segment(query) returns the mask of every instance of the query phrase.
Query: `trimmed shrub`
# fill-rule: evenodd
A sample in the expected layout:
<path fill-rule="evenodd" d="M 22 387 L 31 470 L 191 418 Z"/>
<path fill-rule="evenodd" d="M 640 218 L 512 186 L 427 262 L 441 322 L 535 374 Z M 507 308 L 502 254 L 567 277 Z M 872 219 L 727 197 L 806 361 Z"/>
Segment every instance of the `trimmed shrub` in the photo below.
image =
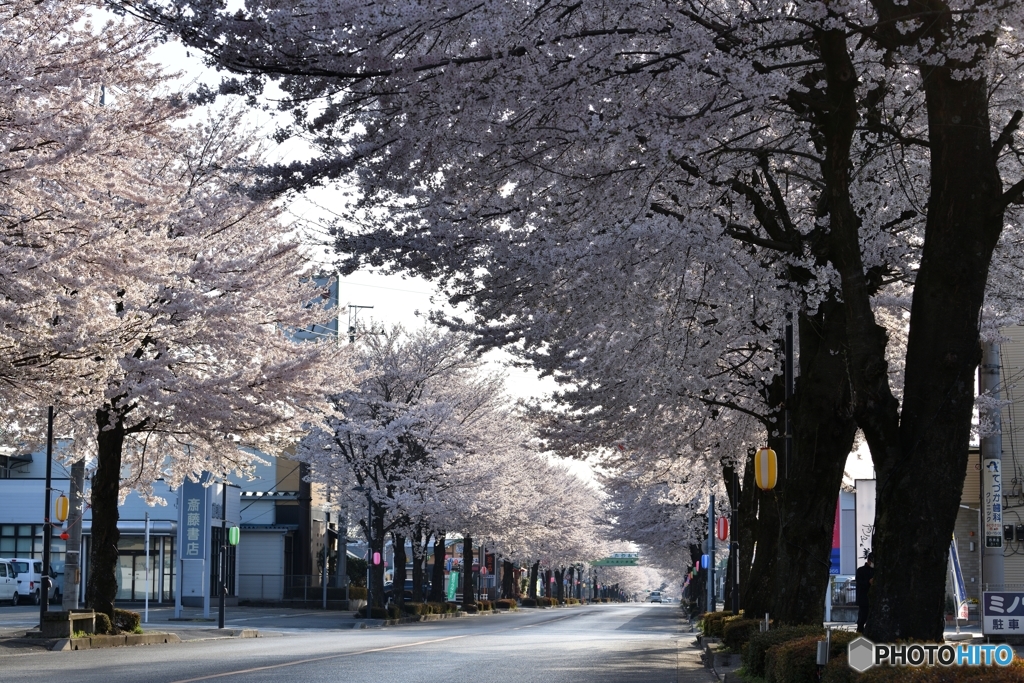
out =
<path fill-rule="evenodd" d="M 522 607 L 526 607 L 533 608 L 537 607 L 538 605 L 537 599 L 531 598 L 523 598 L 520 603 Z"/>
<path fill-rule="evenodd" d="M 498 599 L 494 604 L 495 608 L 498 609 L 516 610 L 518 606 L 515 600 L 511 599 Z"/>
<path fill-rule="evenodd" d="M 829 664 L 824 667 L 821 683 L 1017 683 L 1024 680 L 1024 660 L 1017 658 L 1007 667 L 991 666 L 950 666 L 894 667 L 886 666 L 874 667 L 862 674 L 858 674 L 848 667 L 845 645 L 838 654 L 830 658 Z"/>
<path fill-rule="evenodd" d="M 477 606 L 472 605 L 462 607 L 463 611 L 468 614 L 475 614 L 479 611 Z"/>
<path fill-rule="evenodd" d="M 97 635 L 114 634 L 109 616 L 102 612 L 96 612 L 95 619 L 95 631 Z"/>
<path fill-rule="evenodd" d="M 452 614 L 458 612 L 460 607 L 459 603 L 455 602 L 445 602 L 444 604 L 442 613 L 448 614 Z"/>
<path fill-rule="evenodd" d="M 769 649 L 787 641 L 799 639 L 808 636 L 823 636 L 825 632 L 821 626 L 805 625 L 803 626 L 791 626 L 781 627 L 764 632 L 752 633 L 743 654 L 743 663 L 748 673 L 754 676 L 762 678 L 766 677 L 766 655 Z"/>
<path fill-rule="evenodd" d="M 724 611 L 722 612 L 707 612 L 702 615 L 700 626 L 702 633 L 707 636 L 716 637 L 722 637 L 723 634 L 722 630 L 725 618 L 733 616 L 732 611 Z"/>
<path fill-rule="evenodd" d="M 365 600 L 367 597 L 367 592 L 365 587 L 353 586 L 349 586 L 349 598 L 352 600 Z"/>
<path fill-rule="evenodd" d="M 493 608 L 493 603 L 488 600 L 482 600 L 477 602 L 477 609 L 481 611 L 491 611 Z"/>
<path fill-rule="evenodd" d="M 753 634 L 758 633 L 759 626 L 762 622 L 756 619 L 748 619 L 741 617 L 731 617 L 723 621 L 722 636 L 723 644 L 731 650 L 738 653 L 742 652 L 744 648 Z"/>
<path fill-rule="evenodd" d="M 390 605 L 386 608 L 390 619 L 397 619 L 402 617 L 402 610 L 396 605 Z"/>
<path fill-rule="evenodd" d="M 141 615 L 136 612 L 125 610 L 115 608 L 113 622 L 114 632 L 141 633 Z"/>

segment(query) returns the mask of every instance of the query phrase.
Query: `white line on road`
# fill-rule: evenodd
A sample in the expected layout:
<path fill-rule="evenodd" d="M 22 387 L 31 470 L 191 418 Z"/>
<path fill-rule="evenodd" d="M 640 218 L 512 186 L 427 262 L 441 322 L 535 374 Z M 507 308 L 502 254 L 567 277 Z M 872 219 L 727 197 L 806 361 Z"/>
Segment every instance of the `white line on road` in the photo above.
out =
<path fill-rule="evenodd" d="M 315 662 L 354 656 L 435 643 L 468 637 L 470 634 L 423 641 L 371 649 L 354 652 L 343 653 L 276 664 L 208 675 L 176 681 L 172 683 L 192 683 L 230 676 L 238 675 Z"/>

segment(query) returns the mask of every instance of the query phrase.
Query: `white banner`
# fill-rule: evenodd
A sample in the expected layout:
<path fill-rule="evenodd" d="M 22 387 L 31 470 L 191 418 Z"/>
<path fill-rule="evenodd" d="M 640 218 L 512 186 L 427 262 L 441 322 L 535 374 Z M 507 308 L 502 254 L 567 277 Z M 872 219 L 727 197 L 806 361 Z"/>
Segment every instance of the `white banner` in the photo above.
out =
<path fill-rule="evenodd" d="M 1002 484 L 1001 461 L 997 459 L 984 459 L 982 470 L 982 507 L 983 511 L 985 547 L 990 548 L 1001 548 L 1003 544 L 1002 513 L 1001 507 L 1002 497 Z"/>
<path fill-rule="evenodd" d="M 864 563 L 867 555 L 871 551 L 874 531 L 876 492 L 876 479 L 856 479 L 855 484 L 856 492 L 855 507 L 856 559 L 855 566 L 859 567 Z"/>

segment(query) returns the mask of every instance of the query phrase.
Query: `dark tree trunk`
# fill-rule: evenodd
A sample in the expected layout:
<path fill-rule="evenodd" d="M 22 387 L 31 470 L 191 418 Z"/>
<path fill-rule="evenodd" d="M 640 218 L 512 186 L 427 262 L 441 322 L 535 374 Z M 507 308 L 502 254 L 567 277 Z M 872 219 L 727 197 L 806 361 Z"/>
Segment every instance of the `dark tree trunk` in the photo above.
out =
<path fill-rule="evenodd" d="M 367 559 L 371 569 L 370 573 L 372 584 L 373 607 L 384 607 L 384 572 L 385 568 L 383 563 L 385 538 L 383 511 L 379 506 L 373 504 L 372 509 L 373 513 L 372 518 L 373 527 L 372 542 Z M 381 563 L 377 565 L 373 564 L 374 553 L 380 553 Z"/>
<path fill-rule="evenodd" d="M 96 412 L 97 430 L 97 468 L 92 478 L 91 506 L 92 510 L 92 525 L 90 567 L 86 598 L 86 604 L 95 611 L 104 613 L 113 621 L 114 603 L 117 594 L 118 548 L 119 535 L 118 520 L 119 487 L 125 430 L 122 420 L 113 407 L 107 406 Z"/>
<path fill-rule="evenodd" d="M 576 597 L 574 588 L 575 586 L 575 566 L 570 565 L 567 570 L 568 597 Z"/>
<path fill-rule="evenodd" d="M 539 568 L 540 562 L 536 561 L 530 568 L 528 591 L 528 597 L 533 598 L 538 598 L 537 589 L 537 583 L 539 576 Z"/>
<path fill-rule="evenodd" d="M 397 533 L 393 532 L 394 554 L 394 567 L 392 591 L 394 603 L 401 608 L 405 602 L 406 565 L 407 559 L 405 548 L 406 537 Z"/>
<path fill-rule="evenodd" d="M 464 575 L 462 608 L 465 608 L 476 605 L 476 601 L 473 566 L 473 544 L 472 537 L 468 534 L 464 537 L 463 546 L 463 565 Z"/>
<path fill-rule="evenodd" d="M 503 599 L 514 599 L 517 594 L 515 586 L 515 567 L 509 560 L 505 559 L 502 562 L 502 582 L 501 595 Z"/>
<path fill-rule="evenodd" d="M 925 78 L 931 147 L 931 188 L 924 250 L 915 285 L 906 358 L 903 405 L 897 434 L 888 406 L 858 404 L 878 476 L 874 547 L 876 573 L 872 589 L 866 635 L 880 642 L 901 639 L 941 640 L 947 556 L 965 476 L 974 398 L 974 377 L 980 359 L 979 322 L 990 258 L 1002 226 L 1002 211 L 995 211 L 1002 189 L 989 136 L 986 81 L 959 80 L 944 68 L 937 68 Z"/>
<path fill-rule="evenodd" d="M 758 492 L 758 525 L 755 567 L 749 578 L 749 592 L 743 591 L 745 610 L 756 616 L 768 612 L 778 623 L 797 624 L 820 623 L 824 617 L 824 601 L 828 583 L 834 517 L 843 471 L 856 434 L 856 423 L 850 409 L 851 398 L 843 349 L 846 343 L 845 312 L 842 304 L 830 297 L 819 306 L 814 316 L 799 315 L 799 370 L 792 404 L 793 445 L 788 466 L 785 462 L 783 439 L 772 439 L 771 443 L 779 455 L 779 476 L 776 488 L 768 492 Z"/>
<path fill-rule="evenodd" d="M 823 127 L 826 152 L 823 170 L 826 182 L 832 260 L 840 276 L 847 315 L 849 372 L 854 388 L 856 418 L 868 442 L 876 468 L 877 492 L 874 551 L 877 562 L 865 635 L 878 642 L 912 639 L 935 641 L 941 638 L 947 552 L 963 486 L 974 396 L 974 374 L 980 359 L 979 318 L 991 256 L 1002 228 L 1005 205 L 990 132 L 988 91 L 985 78 L 960 78 L 949 65 L 921 67 L 928 116 L 931 192 L 928 203 L 924 245 L 914 285 L 905 367 L 902 410 L 891 391 L 886 353 L 887 332 L 876 322 L 871 304 L 872 289 L 861 254 L 860 216 L 851 199 L 851 145 L 860 117 L 856 107 L 859 78 L 843 31 L 815 34 L 825 69 L 828 125 Z M 888 0 L 873 0 L 880 17 L 878 40 L 894 47 L 908 38 L 894 27 L 920 10 L 915 2 L 905 7 Z M 923 36 L 942 45 L 955 18 L 945 3 L 932 3 L 935 9 Z"/>
<path fill-rule="evenodd" d="M 564 576 L 564 570 L 555 569 L 554 572 L 555 583 L 554 585 L 555 593 L 554 597 L 561 602 L 564 598 L 564 586 L 563 582 Z"/>
<path fill-rule="evenodd" d="M 424 533 L 422 527 L 418 526 L 414 533 L 412 546 L 413 550 L 412 566 L 412 600 L 415 602 L 424 602 L 424 574 L 425 548 Z"/>
<path fill-rule="evenodd" d="M 430 602 L 445 602 L 444 582 L 445 562 L 446 558 L 445 545 L 446 535 L 444 531 L 439 531 L 434 534 L 434 559 L 429 598 Z"/>

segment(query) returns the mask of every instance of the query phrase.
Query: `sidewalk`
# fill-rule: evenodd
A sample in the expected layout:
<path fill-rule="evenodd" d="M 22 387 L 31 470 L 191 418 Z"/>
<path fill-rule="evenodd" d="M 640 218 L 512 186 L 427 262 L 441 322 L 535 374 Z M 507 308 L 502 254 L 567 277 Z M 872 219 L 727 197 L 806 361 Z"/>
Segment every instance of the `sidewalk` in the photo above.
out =
<path fill-rule="evenodd" d="M 233 638 L 269 637 L 307 631 L 341 630 L 380 627 L 384 622 L 380 620 L 355 619 L 353 612 L 313 610 L 299 610 L 283 607 L 228 607 L 225 611 L 225 629 L 218 628 L 218 613 L 214 605 L 206 618 L 201 608 L 184 608 L 180 618 L 175 618 L 173 606 L 150 606 L 147 620 L 141 623 L 144 633 L 168 633 L 176 635 L 182 641 L 191 641 Z M 29 637 L 25 634 L 37 629 L 39 614 L 37 606 L 4 607 L 0 607 L 0 657 L 49 650 L 58 641 Z M 144 604 L 119 603 L 117 608 L 133 610 L 144 616 Z"/>

